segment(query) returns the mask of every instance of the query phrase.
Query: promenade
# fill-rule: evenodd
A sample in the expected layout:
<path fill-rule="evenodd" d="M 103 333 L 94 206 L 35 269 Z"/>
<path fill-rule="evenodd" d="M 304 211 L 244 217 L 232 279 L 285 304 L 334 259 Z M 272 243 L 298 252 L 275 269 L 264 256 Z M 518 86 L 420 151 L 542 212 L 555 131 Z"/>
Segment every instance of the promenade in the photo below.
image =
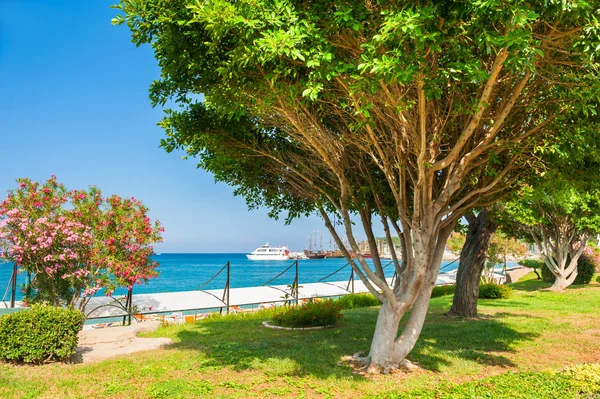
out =
<path fill-rule="evenodd" d="M 224 289 L 206 290 L 145 294 L 132 294 L 133 307 L 138 309 L 136 313 L 144 314 L 183 311 L 226 309 L 226 303 L 222 300 L 224 293 Z M 247 307 L 251 305 L 281 303 L 286 300 L 286 292 L 289 300 L 293 299 L 289 294 L 290 288 L 285 285 L 231 288 L 229 295 L 229 306 L 240 306 Z M 336 281 L 336 282 L 300 283 L 299 292 L 299 299 L 321 298 L 341 296 L 352 293 L 352 288 L 348 281 Z M 111 306 L 102 306 L 111 302 L 111 298 L 98 296 L 91 299 L 87 307 L 88 312 L 96 309 L 90 314 L 90 318 L 96 318 L 122 316 L 126 313 L 117 307 Z M 454 284 L 456 275 L 452 273 L 440 273 L 435 285 Z M 355 280 L 353 293 L 365 293 L 369 291 L 360 280 Z M 386 279 L 391 286 L 392 278 Z"/>

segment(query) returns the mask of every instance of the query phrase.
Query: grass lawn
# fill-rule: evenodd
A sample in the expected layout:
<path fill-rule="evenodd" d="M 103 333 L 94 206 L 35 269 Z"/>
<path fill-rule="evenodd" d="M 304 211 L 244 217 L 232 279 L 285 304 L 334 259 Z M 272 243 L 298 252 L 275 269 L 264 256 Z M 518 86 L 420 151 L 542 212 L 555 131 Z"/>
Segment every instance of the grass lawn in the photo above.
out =
<path fill-rule="evenodd" d="M 420 339 L 409 358 L 423 367 L 420 371 L 376 376 L 365 376 L 354 372 L 341 358 L 362 350 L 368 350 L 378 308 L 347 310 L 342 328 L 303 332 L 266 329 L 260 325 L 267 315 L 251 314 L 205 320 L 193 325 L 164 327 L 148 336 L 173 338 L 174 344 L 162 350 L 148 351 L 89 365 L 53 364 L 39 367 L 0 365 L 0 398 L 175 398 L 212 397 L 216 398 L 277 397 L 304 398 L 405 397 L 480 397 L 485 395 L 498 398 L 502 389 L 515 394 L 501 397 L 576 397 L 579 391 L 547 372 L 582 362 L 600 363 L 600 286 L 597 282 L 585 287 L 572 287 L 562 294 L 538 291 L 549 284 L 533 280 L 531 275 L 525 281 L 514 284 L 515 294 L 508 300 L 481 300 L 478 306 L 482 317 L 475 319 L 455 319 L 444 316 L 451 303 L 451 296 L 432 299 L 429 314 Z M 544 389 L 537 395 L 526 390 L 533 387 Z"/>

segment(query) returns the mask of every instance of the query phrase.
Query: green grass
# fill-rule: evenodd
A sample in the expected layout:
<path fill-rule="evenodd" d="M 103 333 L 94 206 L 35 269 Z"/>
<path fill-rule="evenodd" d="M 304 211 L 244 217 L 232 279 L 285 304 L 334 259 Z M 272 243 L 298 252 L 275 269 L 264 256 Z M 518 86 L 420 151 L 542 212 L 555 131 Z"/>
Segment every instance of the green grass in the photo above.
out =
<path fill-rule="evenodd" d="M 55 364 L 40 367 L 0 365 L 0 397 L 11 398 L 33 397 L 54 398 L 211 398 L 282 397 L 297 398 L 414 397 L 486 397 L 482 392 L 506 387 L 500 396 L 489 393 L 487 397 L 510 397 L 510 385 L 520 381 L 523 387 L 534 386 L 568 365 L 586 362 L 600 362 L 600 284 L 573 288 L 562 294 L 540 291 L 550 284 L 530 279 L 512 285 L 515 294 L 509 299 L 479 301 L 480 318 L 471 319 L 449 318 L 443 314 L 450 308 L 452 296 L 433 298 L 421 338 L 409 358 L 421 366 L 420 371 L 379 376 L 367 376 L 354 372 L 341 358 L 368 349 L 377 315 L 377 307 L 345 310 L 343 326 L 333 329 L 301 332 L 266 329 L 260 323 L 271 316 L 269 312 L 207 319 L 193 325 L 164 327 L 146 336 L 172 338 L 175 344 L 164 349 L 133 354 L 89 365 Z M 561 377 L 556 384 L 571 384 Z M 439 396 L 444 392 L 454 392 L 455 396 Z M 540 390 L 540 397 L 553 397 Z M 477 392 L 476 396 L 463 396 L 469 392 Z M 577 390 L 577 384 L 567 389 Z"/>
<path fill-rule="evenodd" d="M 592 373 L 598 377 L 600 370 L 600 365 L 584 365 L 576 369 L 574 374 L 569 370 L 565 372 L 524 372 L 518 373 L 510 372 L 476 381 L 459 384 L 443 384 L 433 389 L 418 389 L 405 392 L 390 392 L 371 396 L 372 399 L 402 399 L 406 398 L 433 399 L 460 399 L 483 398 L 499 398 L 528 399 L 551 398 L 562 399 L 591 398 L 600 396 L 600 384 L 599 377 L 589 378 Z"/>

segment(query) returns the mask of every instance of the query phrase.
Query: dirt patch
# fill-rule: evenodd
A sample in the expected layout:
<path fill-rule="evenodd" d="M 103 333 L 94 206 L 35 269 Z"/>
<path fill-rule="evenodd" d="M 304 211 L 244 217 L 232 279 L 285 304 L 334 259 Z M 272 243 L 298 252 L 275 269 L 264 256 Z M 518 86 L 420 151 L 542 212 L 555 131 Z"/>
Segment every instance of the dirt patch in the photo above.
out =
<path fill-rule="evenodd" d="M 76 363 L 87 363 L 106 359 L 121 355 L 129 354 L 141 351 L 157 349 L 172 343 L 172 340 L 168 338 L 137 338 L 138 333 L 155 331 L 160 326 L 160 322 L 156 321 L 150 321 L 142 323 L 138 323 L 125 327 L 117 327 L 101 329 L 84 330 L 79 333 L 79 344 L 77 349 L 71 360 Z"/>

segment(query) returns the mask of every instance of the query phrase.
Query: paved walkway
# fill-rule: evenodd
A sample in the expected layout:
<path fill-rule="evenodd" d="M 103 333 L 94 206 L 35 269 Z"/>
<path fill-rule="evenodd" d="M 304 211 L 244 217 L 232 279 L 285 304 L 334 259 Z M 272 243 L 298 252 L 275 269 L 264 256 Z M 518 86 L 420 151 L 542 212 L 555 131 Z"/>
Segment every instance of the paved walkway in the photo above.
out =
<path fill-rule="evenodd" d="M 161 324 L 157 321 L 148 321 L 148 322 L 132 324 L 131 326 L 99 329 L 82 330 L 79 334 L 79 344 L 76 353 L 72 356 L 72 361 L 79 363 L 87 363 L 102 360 L 120 355 L 124 355 L 146 350 L 157 349 L 172 343 L 171 339 L 167 338 L 138 338 L 137 333 L 155 331 Z"/>
<path fill-rule="evenodd" d="M 221 308 L 227 305 L 222 301 L 224 290 L 219 290 L 189 291 L 133 295 L 133 305 L 137 307 L 139 313 L 145 314 L 167 312 Z M 236 288 L 230 289 L 230 306 L 240 306 L 267 303 L 283 302 L 290 289 L 285 285 Z M 329 297 L 346 295 L 352 292 L 352 287 L 348 285 L 348 281 L 335 281 L 337 282 L 305 283 L 300 282 L 299 299 L 305 299 L 319 297 Z M 90 318 L 121 316 L 125 314 L 124 310 L 111 306 L 102 306 L 112 302 L 111 298 L 97 296 L 93 298 L 87 306 L 87 312 L 99 308 L 90 314 Z M 435 285 L 455 284 L 456 273 L 440 273 Z M 369 291 L 358 278 L 354 283 L 354 293 L 365 293 Z M 392 279 L 387 279 L 390 285 Z"/>

